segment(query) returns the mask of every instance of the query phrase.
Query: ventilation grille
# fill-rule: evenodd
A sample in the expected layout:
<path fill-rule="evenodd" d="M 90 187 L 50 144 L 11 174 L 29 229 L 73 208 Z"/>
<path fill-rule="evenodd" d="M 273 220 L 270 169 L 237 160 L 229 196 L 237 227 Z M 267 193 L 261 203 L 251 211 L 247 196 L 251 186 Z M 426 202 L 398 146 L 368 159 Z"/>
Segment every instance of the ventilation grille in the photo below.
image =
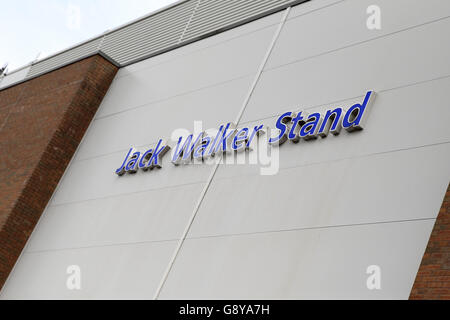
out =
<path fill-rule="evenodd" d="M 310 0 L 186 0 L 132 23 L 50 57 L 32 64 L 31 68 L 25 80 L 53 70 L 99 52 L 103 53 L 120 67 L 125 66 L 193 41 L 244 23 L 292 5 L 305 2 Z"/>

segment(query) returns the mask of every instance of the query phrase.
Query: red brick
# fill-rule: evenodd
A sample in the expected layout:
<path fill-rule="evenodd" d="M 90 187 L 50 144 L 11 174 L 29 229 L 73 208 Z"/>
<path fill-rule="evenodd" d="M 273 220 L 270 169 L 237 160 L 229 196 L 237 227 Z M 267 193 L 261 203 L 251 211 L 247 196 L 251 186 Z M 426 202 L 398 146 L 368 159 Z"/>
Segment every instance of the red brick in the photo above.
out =
<path fill-rule="evenodd" d="M 411 292 L 410 299 L 415 300 L 450 300 L 450 210 L 450 185 L 449 185 L 441 208 L 428 244 L 426 251 L 424 255 Z"/>
<path fill-rule="evenodd" d="M 0 91 L 0 242 L 0 289 L 1 289 L 49 200 L 109 87 L 117 71 L 116 67 L 98 54 L 23 83 Z"/>

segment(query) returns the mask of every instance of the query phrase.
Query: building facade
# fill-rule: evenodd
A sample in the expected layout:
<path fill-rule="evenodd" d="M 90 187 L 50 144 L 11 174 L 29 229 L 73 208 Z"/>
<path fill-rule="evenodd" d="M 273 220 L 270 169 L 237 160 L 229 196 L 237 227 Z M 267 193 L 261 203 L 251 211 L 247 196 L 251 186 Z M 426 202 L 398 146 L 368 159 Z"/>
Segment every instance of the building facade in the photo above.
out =
<path fill-rule="evenodd" d="M 10 74 L 0 81 L 0 299 L 450 299 L 450 191 L 450 106 L 446 97 L 450 87 L 450 45 L 447 40 L 450 29 L 450 2 L 443 0 L 376 0 L 247 1 L 237 2 L 188 0 L 180 2 Z M 266 133 L 255 137 L 256 147 L 237 153 L 227 153 L 217 165 L 206 160 L 174 165 L 177 137 L 223 127 L 232 122 L 237 129 L 263 126 Z M 323 115 L 310 140 L 299 136 L 266 149 L 268 138 L 289 122 L 292 130 L 294 114 L 281 118 L 287 112 Z M 356 106 L 365 121 L 363 130 L 346 130 L 344 113 L 339 120 L 330 118 L 330 135 L 318 134 L 328 112 L 341 107 L 343 113 Z M 161 144 L 171 146 L 169 152 L 141 170 L 129 155 L 152 149 L 155 156 Z M 381 8 L 380 25 L 371 29 L 370 20 L 377 15 Z M 374 93 L 370 105 L 365 100 L 369 91 Z M 350 113 L 347 122 L 358 122 Z M 222 158 L 221 149 L 212 160 Z M 257 163 L 250 160 L 257 153 Z"/>

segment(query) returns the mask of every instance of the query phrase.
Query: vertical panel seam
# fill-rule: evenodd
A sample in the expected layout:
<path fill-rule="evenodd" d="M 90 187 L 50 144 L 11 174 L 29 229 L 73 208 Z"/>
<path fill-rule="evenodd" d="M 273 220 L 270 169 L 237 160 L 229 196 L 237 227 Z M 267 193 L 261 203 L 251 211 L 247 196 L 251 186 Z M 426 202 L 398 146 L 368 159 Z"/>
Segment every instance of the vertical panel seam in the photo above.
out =
<path fill-rule="evenodd" d="M 210 186 L 220 164 L 221 155 L 220 155 L 202 191 L 191 216 L 173 254 L 168 266 L 165 271 L 154 296 L 154 300 L 158 300 L 162 290 L 165 284 L 179 254 L 194 221 L 196 216 Z M 241 119 L 256 87 L 273 50 L 290 12 L 291 7 L 287 7 L 285 11 L 266 52 L 256 74 L 253 82 L 248 92 L 240 110 L 236 118 L 235 124 L 238 126 Z"/>

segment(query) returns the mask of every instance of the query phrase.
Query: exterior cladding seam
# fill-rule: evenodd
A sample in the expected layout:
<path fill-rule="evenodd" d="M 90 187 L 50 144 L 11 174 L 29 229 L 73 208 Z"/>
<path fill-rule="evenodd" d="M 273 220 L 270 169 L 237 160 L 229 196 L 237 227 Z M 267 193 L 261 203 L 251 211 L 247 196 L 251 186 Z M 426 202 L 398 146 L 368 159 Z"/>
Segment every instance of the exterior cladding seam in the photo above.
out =
<path fill-rule="evenodd" d="M 73 64 L 0 92 L 0 162 L 0 188 L 2 200 L 0 204 L 0 291 L 3 286 L 54 191 L 75 152 L 118 70 L 116 67 L 99 55 L 95 55 Z M 14 162 L 10 155 L 16 150 Z"/>
<path fill-rule="evenodd" d="M 411 292 L 410 300 L 450 300 L 450 185 L 448 186 L 444 200 L 434 227 L 426 250 L 424 255 Z"/>

